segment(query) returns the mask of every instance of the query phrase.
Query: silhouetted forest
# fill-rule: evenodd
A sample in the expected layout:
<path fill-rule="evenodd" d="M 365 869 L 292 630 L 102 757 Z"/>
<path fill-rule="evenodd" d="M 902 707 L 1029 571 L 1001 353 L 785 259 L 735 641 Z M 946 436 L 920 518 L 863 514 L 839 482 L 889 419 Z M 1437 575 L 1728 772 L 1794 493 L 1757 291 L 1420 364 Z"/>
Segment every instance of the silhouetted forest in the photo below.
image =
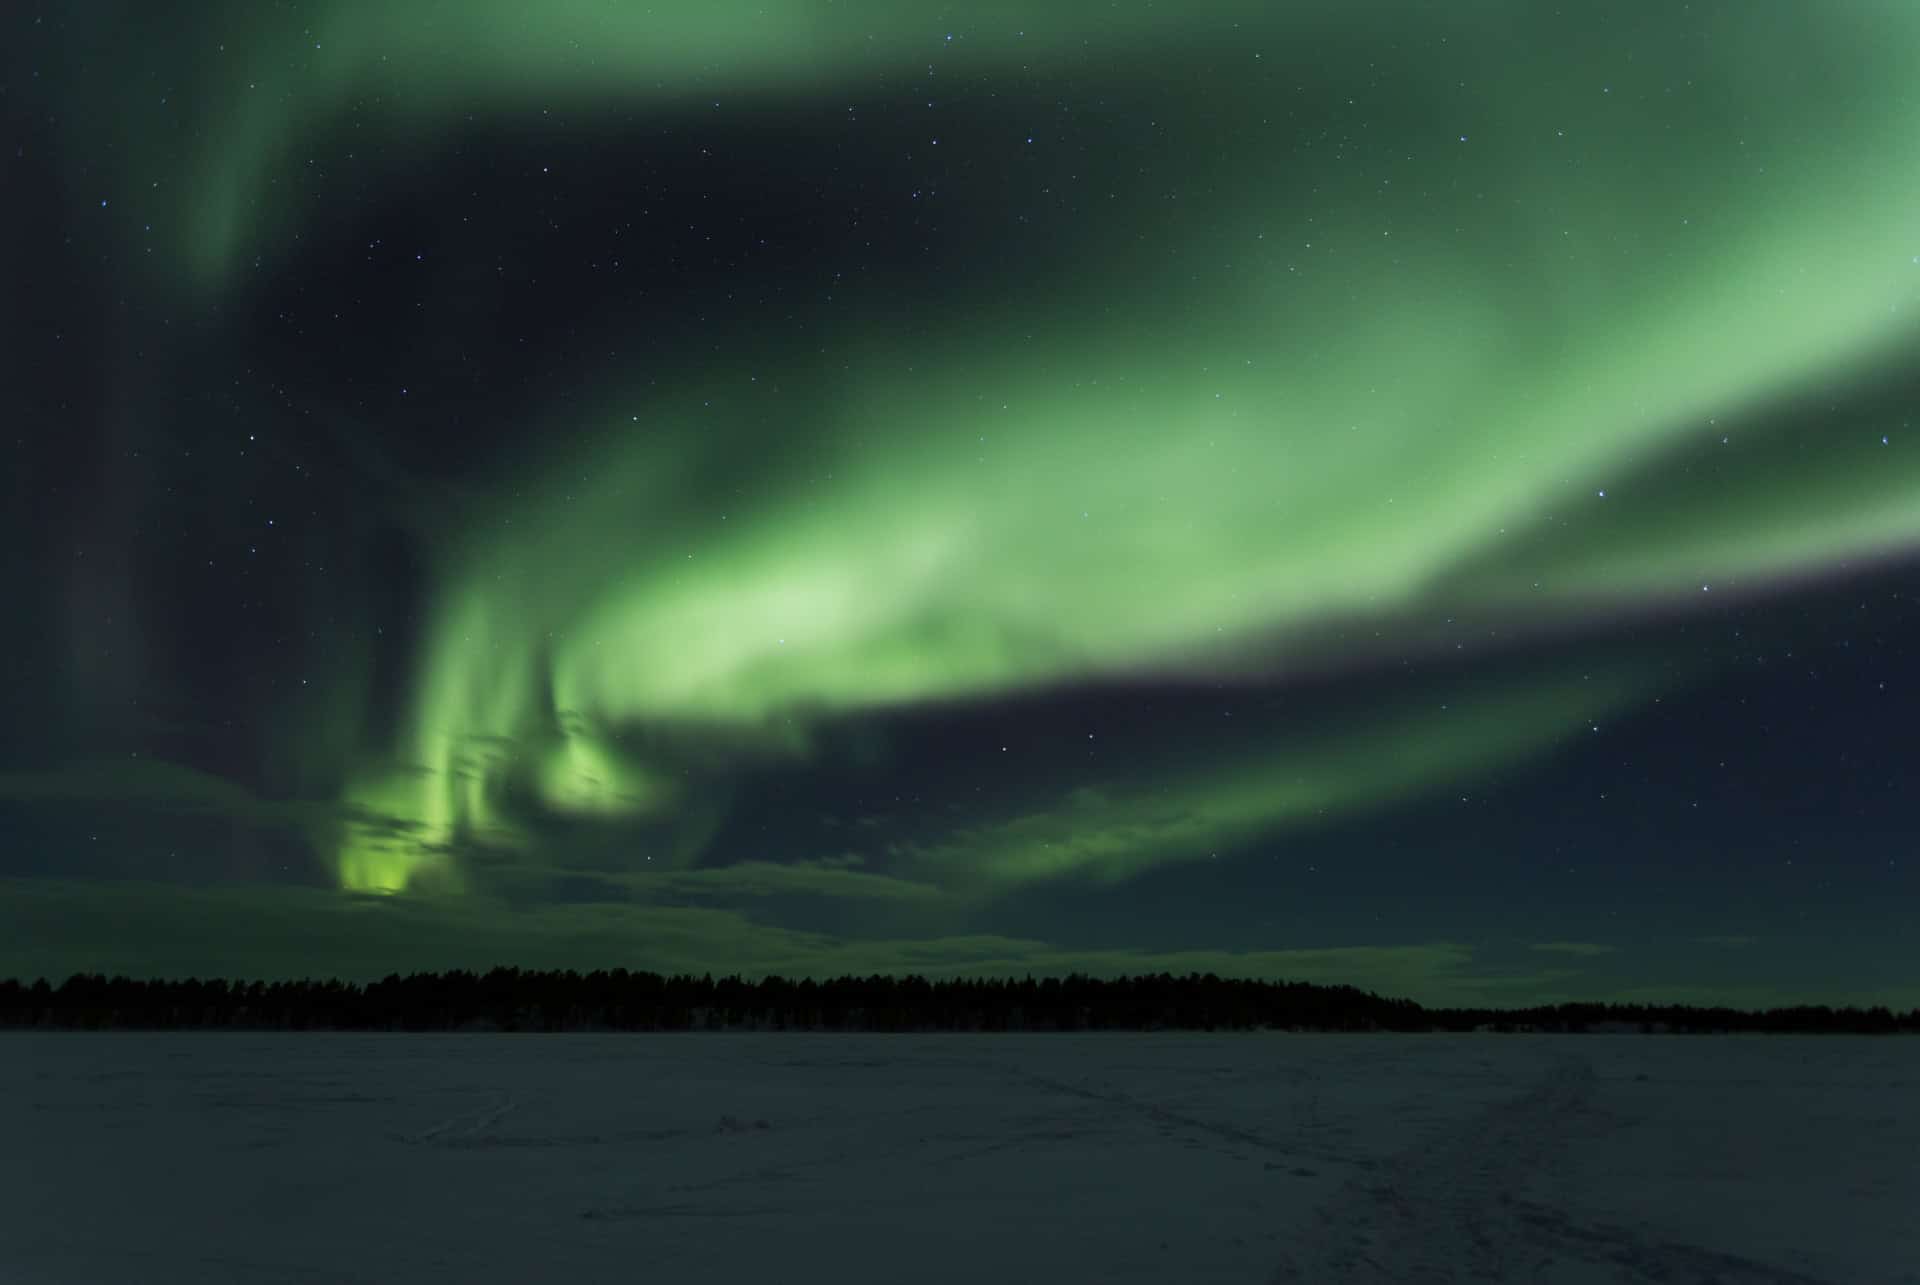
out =
<path fill-rule="evenodd" d="M 1752 1012 L 1723 1008 L 1576 1003 L 1529 1009 L 1433 1009 L 1345 986 L 1229 979 L 1210 974 L 931 981 L 921 976 L 811 979 L 670 976 L 619 969 L 586 973 L 496 968 L 482 975 L 467 971 L 394 975 L 364 986 L 340 981 L 145 980 L 78 973 L 61 983 L 0 981 L 0 1026 L 19 1028 L 451 1031 L 609 1031 L 776 1030 L 900 1032 L 949 1031 L 1225 1030 L 1273 1029 L 1343 1031 L 1920 1033 L 1920 1011 L 1805 1006 Z"/>

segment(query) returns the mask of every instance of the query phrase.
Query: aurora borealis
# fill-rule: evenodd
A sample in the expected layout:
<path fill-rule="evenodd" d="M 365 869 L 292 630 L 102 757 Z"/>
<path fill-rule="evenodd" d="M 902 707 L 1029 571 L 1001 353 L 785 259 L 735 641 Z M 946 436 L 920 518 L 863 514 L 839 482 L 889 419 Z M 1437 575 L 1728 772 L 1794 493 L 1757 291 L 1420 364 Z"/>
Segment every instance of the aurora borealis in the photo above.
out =
<path fill-rule="evenodd" d="M 9 398 L 7 721 L 0 763 L 0 972 L 353 973 L 499 963 L 799 972 L 1213 971 L 1345 981 L 1434 1003 L 1587 999 L 1916 1004 L 1911 739 L 1920 539 L 1920 10 L 1889 0 L 1835 6 L 1628 3 L 1563 14 L 1530 4 L 976 3 L 802 0 L 780 6 L 320 0 L 302 5 L 22 5 L 0 20 L 8 124 Z"/>

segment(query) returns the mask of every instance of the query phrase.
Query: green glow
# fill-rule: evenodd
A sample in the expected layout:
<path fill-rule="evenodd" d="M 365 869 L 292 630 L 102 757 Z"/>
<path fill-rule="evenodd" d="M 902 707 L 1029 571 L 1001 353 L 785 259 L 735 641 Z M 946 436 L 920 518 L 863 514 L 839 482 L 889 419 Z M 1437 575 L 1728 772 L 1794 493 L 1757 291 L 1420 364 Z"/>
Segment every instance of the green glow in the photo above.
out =
<path fill-rule="evenodd" d="M 550 750 L 540 767 L 539 781 L 540 795 L 554 810 L 586 814 L 627 815 L 653 810 L 671 802 L 672 787 L 639 770 L 604 743 L 586 734 L 570 734 Z"/>
<path fill-rule="evenodd" d="M 422 880 L 431 880 L 435 886 L 458 888 L 460 879 L 443 851 L 454 834 L 447 799 L 441 792 L 421 789 L 417 780 L 410 777 L 394 777 L 362 783 L 352 791 L 346 819 L 341 822 L 336 865 L 341 888 L 356 892 L 399 893 Z"/>
<path fill-rule="evenodd" d="M 394 890 L 453 873 L 459 843 L 529 844 L 529 810 L 583 817 L 672 817 L 696 802 L 659 734 L 699 728 L 757 755 L 804 755 L 821 720 L 890 706 L 1000 695 L 1099 674 L 1257 663 L 1274 674 L 1323 658 L 1301 640 L 1330 619 L 1356 620 L 1390 637 L 1457 610 L 1534 619 L 1821 569 L 1920 539 L 1920 452 L 1854 446 L 1819 459 L 1807 486 L 1780 484 L 1781 470 L 1676 484 L 1662 461 L 1767 399 L 1828 384 L 1910 341 L 1920 299 L 1919 9 L 1887 0 L 1757 19 L 1737 5 L 1697 16 L 1685 41 L 1642 34 L 1626 19 L 1529 59 L 1536 5 L 1477 6 L 1483 30 L 1514 28 L 1513 43 L 1458 40 L 1439 58 L 1447 6 L 1407 6 L 1384 43 L 1343 4 L 972 6 L 951 45 L 918 6 L 870 0 L 743 7 L 418 2 L 322 5 L 300 32 L 260 17 L 202 63 L 205 120 L 170 229 L 184 275 L 206 286 L 291 243 L 303 216 L 288 181 L 303 146 L 366 128 L 422 147 L 469 112 L 508 118 L 546 103 L 619 115 L 745 92 L 858 95 L 930 60 L 950 80 L 1075 70 L 1094 20 L 1120 80 L 1152 81 L 1169 45 L 1220 63 L 1201 107 L 1176 77 L 1149 86 L 1171 109 L 1233 120 L 1232 143 L 1102 177 L 1114 191 L 1076 193 L 1085 235 L 1048 284 L 959 307 L 910 336 L 854 321 L 815 352 L 744 352 L 708 374 L 732 392 L 717 400 L 610 367 L 579 424 L 596 444 L 517 489 L 510 518 L 451 542 L 401 743 L 349 791 L 337 873 L 346 888 Z M 1480 726 L 1469 745 L 1435 729 L 1418 759 L 1363 770 L 1369 750 L 1332 752 L 1341 776 L 1295 771 L 1294 745 L 1195 785 L 1200 835 L 1243 831 L 1441 781 L 1450 769 L 1520 755 L 1568 724 L 1552 700 Z M 1152 859 L 1153 844 L 1087 839 L 1062 856 L 988 843 L 988 876 L 1066 866 L 1114 875 Z M 1300 82 L 1353 113 L 1309 127 L 1294 112 Z M 785 423 L 805 449 L 757 462 L 767 420 Z M 749 483 L 738 502 L 685 481 L 718 473 Z M 1140 214 L 1179 195 L 1178 222 Z M 1360 104 L 1361 80 L 1397 88 Z"/>

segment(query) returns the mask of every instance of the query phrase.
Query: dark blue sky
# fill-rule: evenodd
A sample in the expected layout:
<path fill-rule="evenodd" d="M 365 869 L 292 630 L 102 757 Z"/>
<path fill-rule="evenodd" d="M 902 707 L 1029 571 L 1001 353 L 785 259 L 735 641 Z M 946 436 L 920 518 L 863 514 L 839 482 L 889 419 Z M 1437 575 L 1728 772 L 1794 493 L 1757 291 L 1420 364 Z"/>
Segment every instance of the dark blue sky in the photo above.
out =
<path fill-rule="evenodd" d="M 1567 18 L 1528 5 L 1312 7 L 989 4 L 965 16 L 914 3 L 802 5 L 748 22 L 718 8 L 640 13 L 559 0 L 535 23 L 506 3 L 396 7 L 346 0 L 287 8 L 208 4 L 162 22 L 136 6 L 19 5 L 0 18 L 6 370 L 4 724 L 0 726 L 0 973 L 377 974 L 497 963 L 826 974 L 1209 971 L 1342 982 L 1443 1004 L 1595 999 L 1920 1004 L 1912 925 L 1920 447 L 1912 357 L 1920 293 L 1910 66 L 1919 19 L 1891 6 L 1756 16 L 1738 4 L 1629 4 Z"/>

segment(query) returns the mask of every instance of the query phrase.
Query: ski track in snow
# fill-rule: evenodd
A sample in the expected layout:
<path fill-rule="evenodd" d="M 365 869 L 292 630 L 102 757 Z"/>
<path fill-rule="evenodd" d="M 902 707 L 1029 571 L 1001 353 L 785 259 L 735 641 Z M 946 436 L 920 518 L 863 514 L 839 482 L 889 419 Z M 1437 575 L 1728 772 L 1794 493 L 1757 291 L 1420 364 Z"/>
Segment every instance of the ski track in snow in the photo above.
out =
<path fill-rule="evenodd" d="M 1104 1092 L 1038 1076 L 1024 1077 L 1027 1083 L 1057 1093 L 1067 1094 L 1143 1116 L 1152 1121 L 1267 1150 L 1279 1151 L 1288 1149 L 1260 1134 L 1232 1124 L 1199 1119 L 1156 1103 L 1115 1092 Z"/>
<path fill-rule="evenodd" d="M 492 1108 L 471 1116 L 454 1116 L 404 1139 L 404 1141 L 418 1144 L 437 1141 L 447 1144 L 454 1144 L 473 1139 L 484 1132 L 514 1108 L 515 1102 L 510 1098 Z"/>
<path fill-rule="evenodd" d="M 1701 1285 L 1828 1285 L 1818 1278 L 1691 1246 L 1651 1242 L 1618 1225 L 1574 1222 L 1564 1211 L 1514 1195 L 1551 1177 L 1557 1161 L 1584 1122 L 1594 1116 L 1595 1072 L 1585 1060 L 1569 1058 L 1553 1067 L 1538 1086 L 1518 1098 L 1483 1111 L 1463 1127 L 1388 1160 L 1373 1172 L 1348 1182 L 1337 1197 L 1316 1211 L 1316 1243 L 1285 1255 L 1270 1285 L 1434 1285 L 1457 1281 L 1533 1282 L 1539 1285 L 1583 1285 L 1587 1282 L 1692 1282 Z"/>

